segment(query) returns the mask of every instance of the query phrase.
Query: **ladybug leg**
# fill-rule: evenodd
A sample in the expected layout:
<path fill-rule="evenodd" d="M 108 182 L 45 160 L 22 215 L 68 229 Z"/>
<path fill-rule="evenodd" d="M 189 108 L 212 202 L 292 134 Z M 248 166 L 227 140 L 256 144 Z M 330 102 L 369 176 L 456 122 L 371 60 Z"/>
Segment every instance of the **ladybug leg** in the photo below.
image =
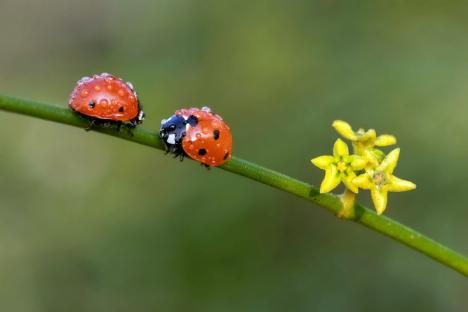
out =
<path fill-rule="evenodd" d="M 116 128 L 117 132 L 120 132 L 122 125 L 122 121 L 118 121 L 116 125 Z"/>
<path fill-rule="evenodd" d="M 208 165 L 203 163 L 200 163 L 201 166 L 206 168 L 207 170 L 211 170 L 211 166 Z"/>
<path fill-rule="evenodd" d="M 96 121 L 95 119 L 91 119 L 88 125 L 85 129 L 85 131 L 89 131 L 93 129 L 96 125 Z"/>
<path fill-rule="evenodd" d="M 180 161 L 182 162 L 184 158 L 185 154 L 184 156 L 184 153 L 181 153 L 179 157 Z"/>
<path fill-rule="evenodd" d="M 128 127 L 130 128 L 134 128 L 139 124 L 137 119 L 135 118 L 129 121 L 131 122 L 128 123 Z"/>
<path fill-rule="evenodd" d="M 136 128 L 134 127 L 136 126 L 132 123 L 125 123 L 126 128 L 127 132 L 127 134 L 133 137 L 134 135 L 132 129 Z"/>
<path fill-rule="evenodd" d="M 169 146 L 168 148 L 167 144 L 164 143 L 165 155 L 167 155 L 170 151 Z"/>
<path fill-rule="evenodd" d="M 111 128 L 113 126 L 112 122 L 107 121 L 107 122 L 102 123 L 102 127 L 109 128 Z"/>

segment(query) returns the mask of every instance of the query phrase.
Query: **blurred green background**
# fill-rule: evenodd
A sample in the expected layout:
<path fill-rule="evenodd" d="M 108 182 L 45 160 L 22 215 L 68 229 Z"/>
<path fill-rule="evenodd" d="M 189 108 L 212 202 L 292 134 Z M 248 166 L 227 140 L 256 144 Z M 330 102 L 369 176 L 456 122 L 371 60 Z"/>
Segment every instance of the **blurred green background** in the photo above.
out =
<path fill-rule="evenodd" d="M 390 195 L 386 214 L 468 255 L 468 215 L 466 183 L 468 160 L 468 21 L 464 2 L 350 1 L 275 1 L 243 0 L 233 1 L 147 0 L 125 1 L 95 0 L 67 1 L 0 0 L 0 93 L 63 105 L 79 77 L 107 71 L 134 83 L 148 115 L 143 127 L 158 129 L 160 121 L 182 106 L 210 106 L 230 124 L 234 137 L 234 154 L 318 185 L 323 173 L 308 162 L 314 156 L 330 153 L 337 134 L 330 125 L 337 117 L 348 121 L 355 127 L 376 128 L 378 132 L 397 135 L 402 152 L 396 175 L 417 182 L 417 191 Z M 207 171 L 191 161 L 181 163 L 153 149 L 82 130 L 0 111 L 0 310 L 5 311 L 461 311 L 468 310 L 468 285 L 464 277 L 422 255 L 361 226 L 339 220 L 324 210 L 292 196 L 221 170 Z M 368 193 L 361 194 L 359 200 L 370 205 Z"/>

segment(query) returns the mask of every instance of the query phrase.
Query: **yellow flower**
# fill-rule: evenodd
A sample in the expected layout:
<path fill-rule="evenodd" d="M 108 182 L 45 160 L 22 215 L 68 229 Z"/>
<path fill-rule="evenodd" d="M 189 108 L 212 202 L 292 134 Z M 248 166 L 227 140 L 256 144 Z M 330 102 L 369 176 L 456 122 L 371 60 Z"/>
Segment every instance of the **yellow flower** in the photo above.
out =
<path fill-rule="evenodd" d="M 392 135 L 388 135 L 386 134 L 378 136 L 377 137 L 376 132 L 373 128 L 366 131 L 364 129 L 360 129 L 355 132 L 352 128 L 347 122 L 340 120 L 335 120 L 332 125 L 336 130 L 339 133 L 344 137 L 352 141 L 355 151 L 358 155 L 362 155 L 363 151 L 372 147 L 377 146 L 382 147 L 391 145 L 396 144 L 396 138 Z"/>
<path fill-rule="evenodd" d="M 353 184 L 361 188 L 370 190 L 372 199 L 376 210 L 379 215 L 383 213 L 387 204 L 387 196 L 388 192 L 401 192 L 415 189 L 416 185 L 414 183 L 395 177 L 393 173 L 398 161 L 400 151 L 399 147 L 390 152 L 375 169 L 367 170 L 366 173 L 360 175 L 353 180 Z M 369 157 L 376 157 L 369 153 Z M 375 158 L 374 161 L 378 161 Z"/>
<path fill-rule="evenodd" d="M 329 155 L 316 157 L 310 161 L 319 168 L 325 171 L 325 176 L 321 184 L 320 189 L 320 193 L 328 193 L 338 186 L 341 181 L 343 182 L 348 189 L 355 193 L 358 193 L 358 187 L 351 182 L 356 178 L 355 170 L 356 171 L 362 170 L 366 164 L 366 161 L 357 155 L 349 155 L 348 146 L 341 139 L 337 139 L 334 145 L 333 152 L 333 156 Z"/>

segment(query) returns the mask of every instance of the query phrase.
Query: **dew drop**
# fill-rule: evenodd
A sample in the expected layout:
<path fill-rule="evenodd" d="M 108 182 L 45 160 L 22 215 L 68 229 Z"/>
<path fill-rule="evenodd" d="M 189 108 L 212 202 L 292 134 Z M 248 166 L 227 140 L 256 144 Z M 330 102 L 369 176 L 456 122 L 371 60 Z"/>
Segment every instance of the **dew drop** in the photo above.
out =
<path fill-rule="evenodd" d="M 124 96 L 125 95 L 125 91 L 123 89 L 119 89 L 118 91 L 118 95 L 120 96 Z"/>
<path fill-rule="evenodd" d="M 109 103 L 110 102 L 106 99 L 101 99 L 99 103 L 100 106 L 107 107 Z"/>
<path fill-rule="evenodd" d="M 82 98 L 86 98 L 89 94 L 89 91 L 85 89 L 80 93 L 80 95 Z"/>
<path fill-rule="evenodd" d="M 84 77 L 82 77 L 78 82 L 78 84 L 86 83 L 92 80 L 93 79 L 87 76 Z"/>
<path fill-rule="evenodd" d="M 102 88 L 98 85 L 94 86 L 94 88 L 95 91 L 100 91 L 101 89 Z"/>
<path fill-rule="evenodd" d="M 197 139 L 201 139 L 202 135 L 199 133 L 197 133 L 196 136 Z"/>
<path fill-rule="evenodd" d="M 105 81 L 109 83 L 113 81 L 114 80 L 114 76 L 113 78 L 110 74 L 107 74 L 103 75 L 105 74 L 101 75 L 105 78 Z"/>

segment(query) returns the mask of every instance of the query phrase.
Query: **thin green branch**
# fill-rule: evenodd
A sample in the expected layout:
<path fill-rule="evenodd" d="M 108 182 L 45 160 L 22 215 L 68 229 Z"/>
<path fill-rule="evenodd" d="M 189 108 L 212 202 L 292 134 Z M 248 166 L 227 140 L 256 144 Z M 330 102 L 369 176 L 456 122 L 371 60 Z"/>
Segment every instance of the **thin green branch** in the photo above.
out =
<path fill-rule="evenodd" d="M 468 277 L 468 258 L 429 238 L 410 228 L 384 216 L 379 216 L 371 210 L 356 203 L 354 215 L 348 219 L 356 222 L 383 234 L 416 250 L 463 274 Z M 331 194 L 320 194 L 316 188 L 309 184 L 280 173 L 239 158 L 233 156 L 232 160 L 219 168 L 251 179 L 295 195 L 327 209 L 338 216 L 343 207 L 339 196 Z M 0 110 L 8 111 L 83 128 L 89 123 L 65 107 L 54 106 L 33 101 L 14 98 L 0 95 Z M 163 150 L 163 146 L 156 131 L 146 129 L 140 126 L 133 130 L 133 136 L 125 131 L 118 132 L 114 129 L 103 128 L 94 130 L 95 131 Z"/>

